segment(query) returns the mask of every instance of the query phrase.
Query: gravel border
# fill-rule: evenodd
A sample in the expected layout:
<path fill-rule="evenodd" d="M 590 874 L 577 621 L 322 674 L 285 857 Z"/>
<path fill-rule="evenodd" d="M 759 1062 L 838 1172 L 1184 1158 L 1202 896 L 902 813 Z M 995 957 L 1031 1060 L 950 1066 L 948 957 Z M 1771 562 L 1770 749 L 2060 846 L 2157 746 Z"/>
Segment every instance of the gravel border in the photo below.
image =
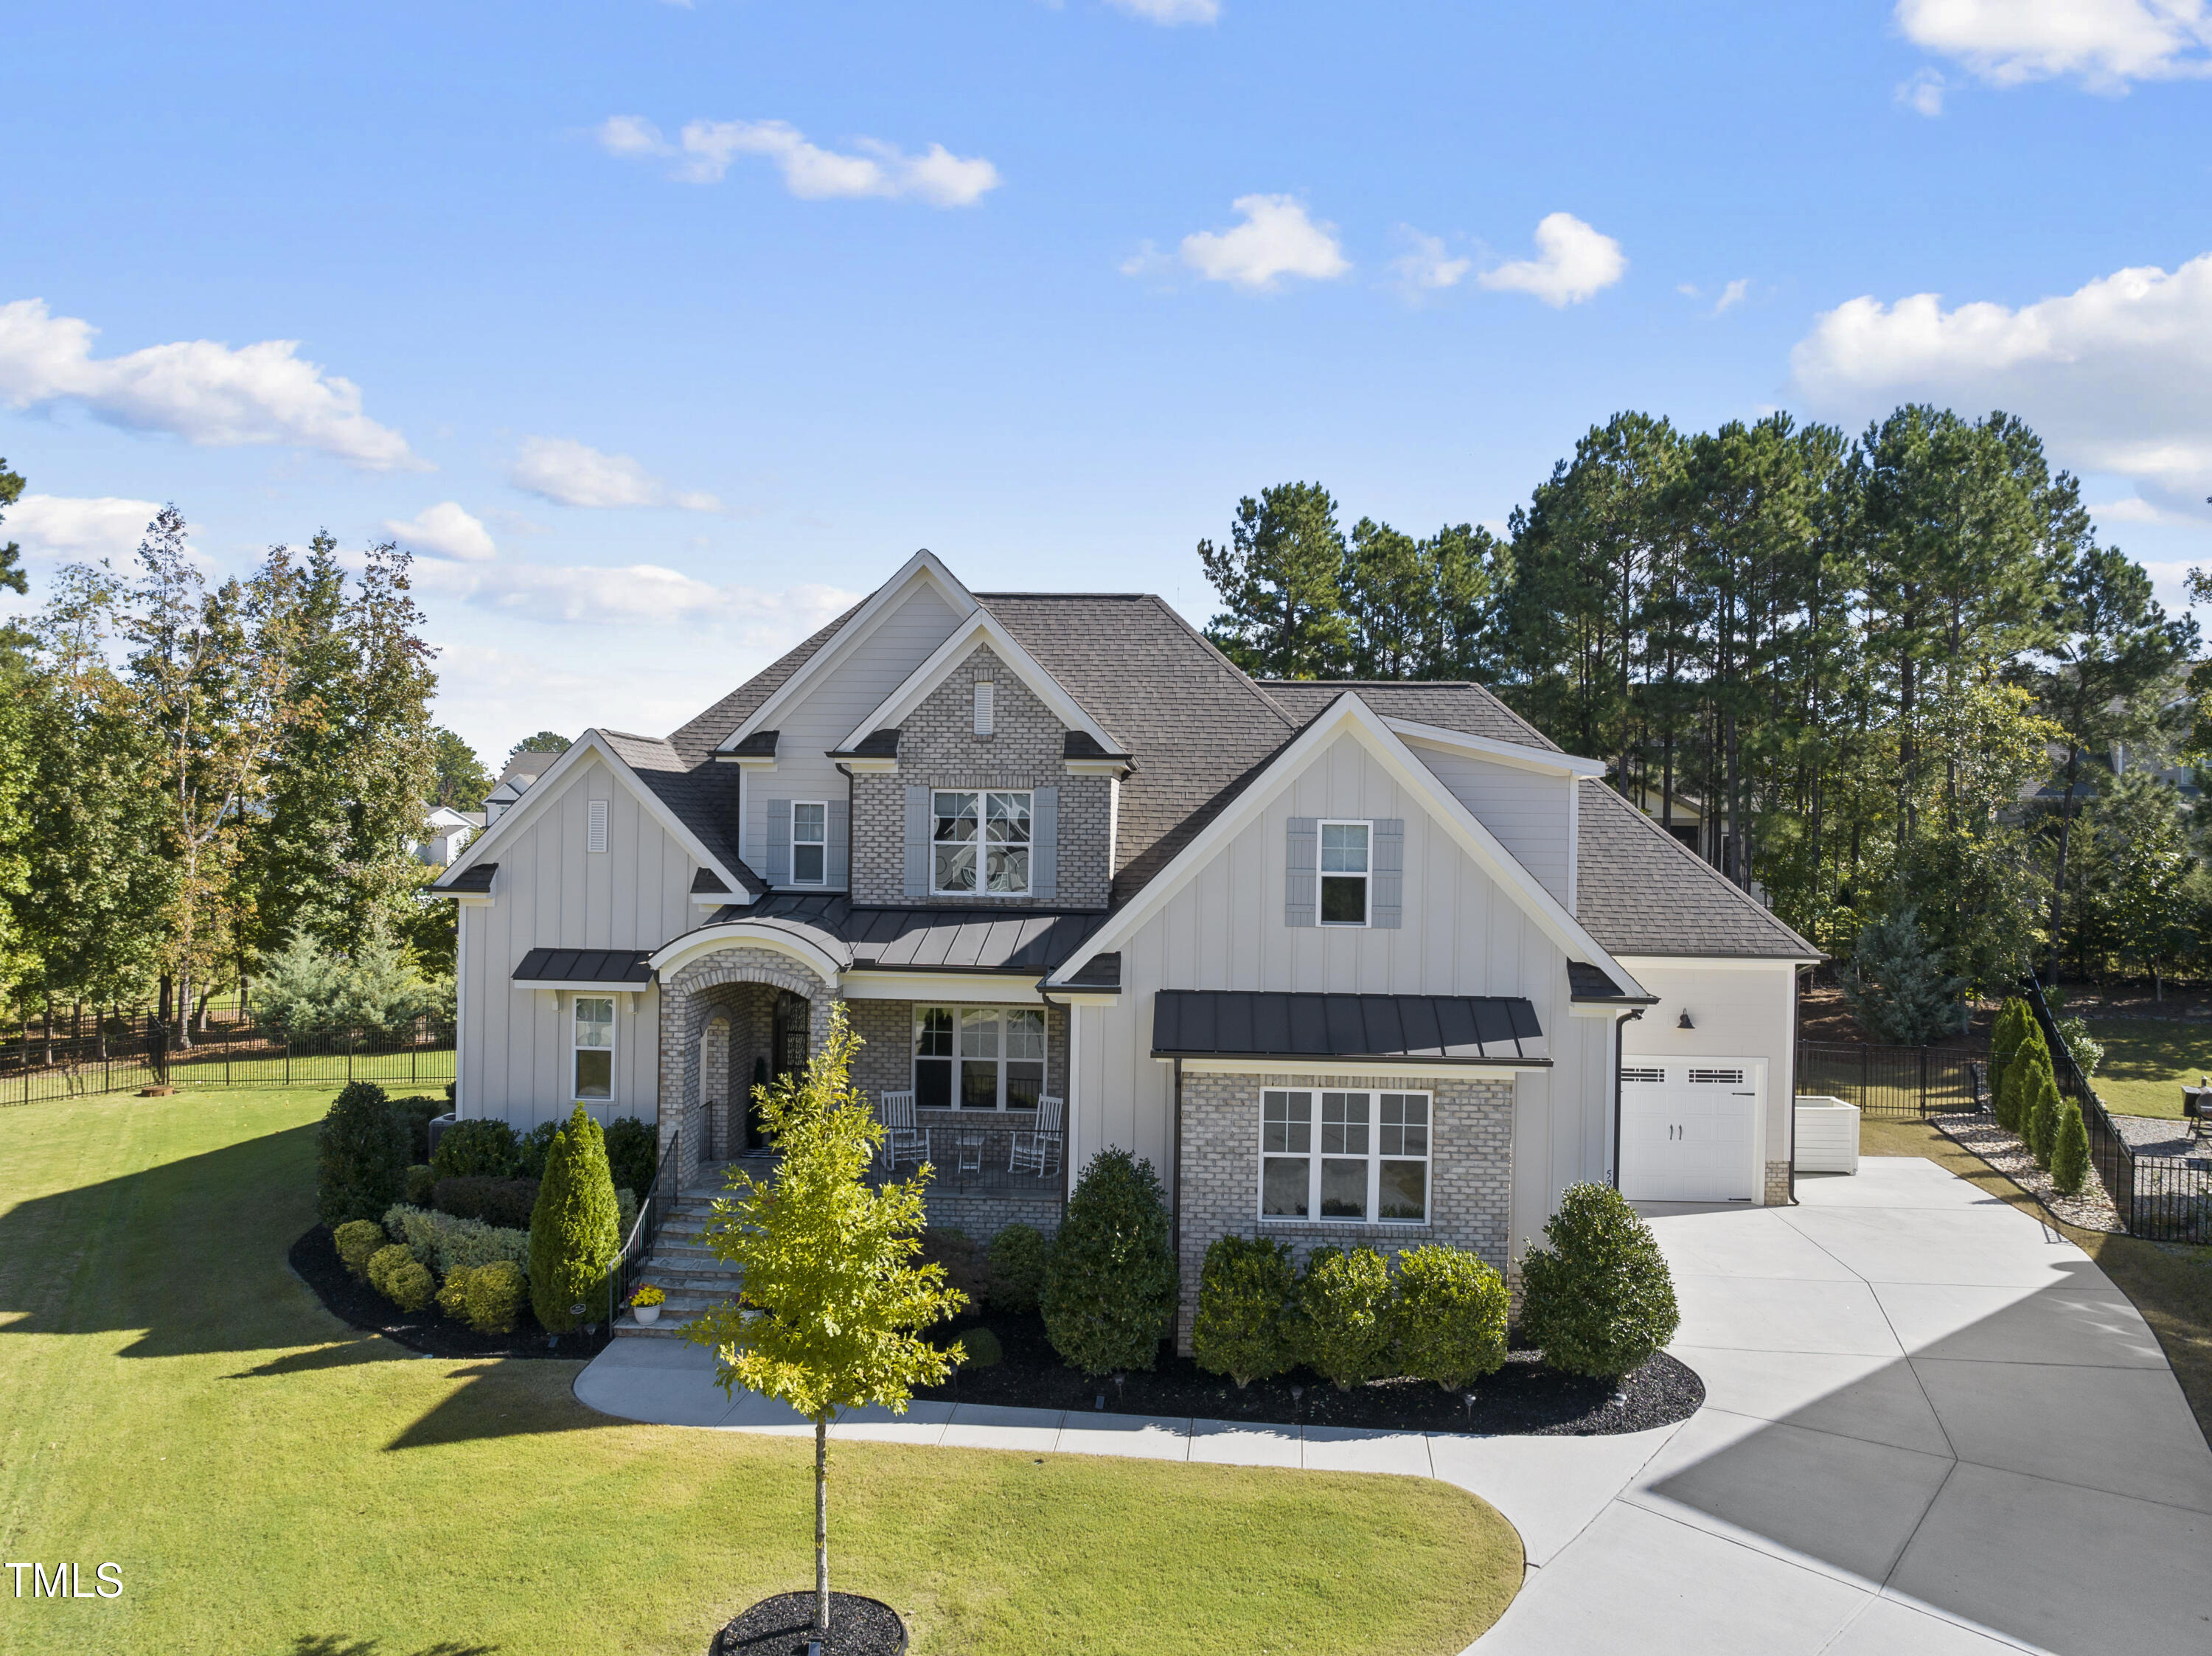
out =
<path fill-rule="evenodd" d="M 807 1649 L 814 1623 L 815 1593 L 808 1592 L 779 1594 L 756 1604 L 720 1629 L 708 1647 L 707 1656 L 799 1656 Z M 901 1617 L 887 1605 L 872 1598 L 831 1592 L 829 1636 L 822 1646 L 823 1656 L 902 1656 L 908 1647 L 908 1632 Z"/>
<path fill-rule="evenodd" d="M 2123 1229 L 2110 1197 L 2094 1167 L 2078 1194 L 2069 1197 L 2058 1193 L 2019 1137 L 1998 1125 L 1990 1115 L 1981 1113 L 1932 1115 L 1929 1119 L 1937 1129 L 2029 1192 L 2054 1216 L 2081 1229 L 2120 1234 Z"/>

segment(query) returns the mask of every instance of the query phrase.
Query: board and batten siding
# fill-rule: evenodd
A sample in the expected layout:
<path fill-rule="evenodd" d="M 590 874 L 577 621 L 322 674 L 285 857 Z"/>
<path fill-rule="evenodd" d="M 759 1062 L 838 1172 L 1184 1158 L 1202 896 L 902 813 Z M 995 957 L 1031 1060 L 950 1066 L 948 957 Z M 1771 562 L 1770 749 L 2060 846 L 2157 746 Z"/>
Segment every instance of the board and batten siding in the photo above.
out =
<path fill-rule="evenodd" d="M 1574 778 L 1567 775 L 1550 775 L 1415 742 L 1407 743 L 1413 752 L 1564 907 L 1575 911 L 1571 885 Z"/>
<path fill-rule="evenodd" d="M 1085 1159 L 1109 1143 L 1127 1148 L 1171 1177 L 1175 1150 L 1172 1067 L 1150 1056 L 1153 995 L 1161 989 L 1526 996 L 1547 1037 L 1554 1068 L 1516 1077 L 1513 1230 L 1514 1250 L 1540 1230 L 1567 1184 L 1610 1175 L 1610 1021 L 1571 1016 L 1564 955 L 1515 900 L 1468 858 L 1419 798 L 1402 789 L 1357 740 L 1340 737 L 1121 946 L 1122 994 L 1115 1005 L 1079 1008 L 1077 1156 Z M 1288 926 L 1285 915 L 1288 822 L 1292 817 L 1402 819 L 1405 826 L 1403 922 L 1397 929 Z M 1258 1115 L 1253 1121 L 1256 1180 Z"/>
<path fill-rule="evenodd" d="M 569 1068 L 571 998 L 567 993 L 515 987 L 512 974 L 532 947 L 652 949 L 698 924 L 688 892 L 697 863 L 595 754 L 544 797 L 528 794 L 513 809 L 533 813 L 491 851 L 497 865 L 493 902 L 460 904 L 459 924 L 465 931 L 460 1098 L 467 1115 L 503 1117 L 520 1132 L 549 1118 L 566 1116 L 573 1104 Z M 658 1077 L 658 993 L 650 988 L 617 998 L 613 1114 L 655 1119 Z M 606 852 L 589 852 L 590 802 L 607 802 Z"/>
<path fill-rule="evenodd" d="M 767 866 L 767 802 L 770 799 L 842 801 L 848 798 L 848 779 L 828 756 L 949 637 L 961 619 L 934 590 L 920 585 L 890 612 L 851 658 L 842 662 L 777 720 L 780 732 L 774 768 L 747 768 L 744 781 L 740 857 L 757 871 Z"/>
<path fill-rule="evenodd" d="M 1627 1059 L 1731 1058 L 1764 1059 L 1767 1063 L 1765 1097 L 1756 1137 L 1761 1161 L 1784 1163 L 1789 1156 L 1795 1077 L 1796 965 L 1789 961 L 1705 961 L 1624 955 L 1624 962 L 1659 1003 L 1627 1026 L 1623 1045 Z M 1678 1027 L 1685 1010 L 1694 1026 L 1687 1031 Z"/>

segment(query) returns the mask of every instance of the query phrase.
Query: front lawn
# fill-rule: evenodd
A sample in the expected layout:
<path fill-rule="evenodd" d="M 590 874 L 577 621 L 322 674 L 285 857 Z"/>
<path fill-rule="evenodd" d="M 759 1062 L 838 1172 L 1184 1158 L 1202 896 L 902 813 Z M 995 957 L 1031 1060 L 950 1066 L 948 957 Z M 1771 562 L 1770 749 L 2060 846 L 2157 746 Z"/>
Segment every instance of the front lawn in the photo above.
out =
<path fill-rule="evenodd" d="M 571 1362 L 428 1360 L 336 1323 L 285 1268 L 285 1247 L 310 1222 L 314 1130 L 330 1091 L 190 1089 L 170 1099 L 93 1098 L 0 1110 L 0 1556 L 78 1564 L 88 1594 L 100 1562 L 122 1565 L 120 1599 L 50 1600 L 14 1597 L 0 1576 L 0 1652 L 136 1650 L 266 1656 L 332 1653 L 697 1653 L 716 1625 L 760 1596 L 811 1584 L 811 1441 L 617 1423 L 574 1400 Z M 854 1444 L 834 1451 L 832 1585 L 885 1598 L 907 1614 L 917 1653 L 1460 1651 L 1503 1611 L 1522 1574 L 1519 1539 L 1492 1507 L 1446 1484 L 1420 1480 Z"/>
<path fill-rule="evenodd" d="M 2106 1046 L 2106 1055 L 2091 1083 L 2109 1110 L 2136 1115 L 2180 1119 L 2182 1113 L 2181 1088 L 2212 1073 L 2212 1020 L 2129 1019 L 2091 1017 L 2088 1021 L 2091 1033 Z"/>

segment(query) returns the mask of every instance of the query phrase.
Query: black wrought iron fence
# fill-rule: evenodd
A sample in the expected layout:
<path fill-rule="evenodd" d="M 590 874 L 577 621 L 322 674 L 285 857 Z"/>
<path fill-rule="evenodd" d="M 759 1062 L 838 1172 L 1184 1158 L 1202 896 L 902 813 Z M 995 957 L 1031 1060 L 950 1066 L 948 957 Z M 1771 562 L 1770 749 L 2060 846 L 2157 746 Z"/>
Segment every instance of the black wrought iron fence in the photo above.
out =
<path fill-rule="evenodd" d="M 1801 1043 L 1797 1049 L 1796 1090 L 1799 1095 L 1835 1096 L 1857 1107 L 1864 1115 L 1878 1119 L 1917 1119 L 1929 1114 L 1967 1111 L 1980 1107 L 1987 1055 L 1968 1049 Z"/>
<path fill-rule="evenodd" d="M 428 1018 L 386 1030 L 345 1029 L 295 1038 L 244 1022 L 220 1024 L 185 1035 L 173 1034 L 151 1017 L 79 1037 L 33 1040 L 0 1050 L 0 1107 L 74 1096 L 137 1090 L 151 1083 L 295 1086 L 370 1080 L 392 1089 L 439 1090 L 454 1077 L 454 1032 L 450 1022 Z"/>

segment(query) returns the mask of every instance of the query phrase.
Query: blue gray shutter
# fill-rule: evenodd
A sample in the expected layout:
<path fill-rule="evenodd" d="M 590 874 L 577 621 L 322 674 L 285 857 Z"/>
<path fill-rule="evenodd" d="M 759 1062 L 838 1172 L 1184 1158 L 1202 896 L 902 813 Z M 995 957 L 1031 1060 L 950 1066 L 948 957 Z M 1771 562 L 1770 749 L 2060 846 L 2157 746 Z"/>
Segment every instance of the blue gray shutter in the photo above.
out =
<path fill-rule="evenodd" d="M 1286 925 L 1294 927 L 1314 926 L 1316 923 L 1317 818 L 1294 817 L 1288 819 L 1286 838 L 1286 890 L 1285 919 Z"/>
<path fill-rule="evenodd" d="M 827 804 L 826 885 L 842 889 L 849 884 L 849 800 L 830 800 Z"/>
<path fill-rule="evenodd" d="M 930 789 L 909 785 L 905 791 L 904 853 L 904 895 L 915 899 L 927 897 L 929 890 L 929 835 Z"/>
<path fill-rule="evenodd" d="M 1374 887 L 1370 908 L 1370 925 L 1376 928 L 1399 929 L 1402 927 L 1402 904 L 1404 822 L 1402 819 L 1381 819 L 1372 824 Z"/>
<path fill-rule="evenodd" d="M 791 872 L 792 802 L 787 798 L 770 798 L 766 802 L 767 836 L 764 876 L 771 887 L 789 884 Z"/>
<path fill-rule="evenodd" d="M 1032 791 L 1031 896 L 1042 901 L 1056 901 L 1058 838 L 1057 810 L 1059 790 L 1055 787 L 1041 787 Z"/>

